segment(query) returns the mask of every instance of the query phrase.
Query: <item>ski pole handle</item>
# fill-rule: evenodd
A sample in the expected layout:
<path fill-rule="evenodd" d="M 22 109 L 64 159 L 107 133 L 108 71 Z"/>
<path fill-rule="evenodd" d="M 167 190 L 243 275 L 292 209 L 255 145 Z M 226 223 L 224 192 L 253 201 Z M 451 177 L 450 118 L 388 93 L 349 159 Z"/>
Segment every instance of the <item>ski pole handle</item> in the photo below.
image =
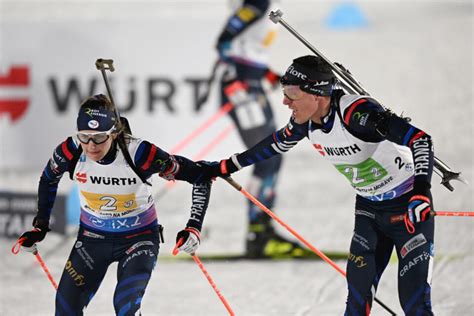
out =
<path fill-rule="evenodd" d="M 115 117 L 116 115 L 117 125 L 118 129 L 121 129 L 122 125 L 122 123 L 120 119 L 120 114 L 114 100 L 111 88 L 110 87 L 108 79 L 106 72 L 106 70 L 110 70 L 111 72 L 115 71 L 115 70 L 112 59 L 106 59 L 100 58 L 96 60 L 95 65 L 97 69 L 101 72 L 106 88 L 108 95 L 114 109 Z"/>
<path fill-rule="evenodd" d="M 285 28 L 300 41 L 308 48 L 317 56 L 321 58 L 331 67 L 342 80 L 345 85 L 346 89 L 350 90 L 350 92 L 362 95 L 369 95 L 369 93 L 354 79 L 352 75 L 342 69 L 333 63 L 327 58 L 310 43 L 282 18 L 283 13 L 280 9 L 275 11 L 271 11 L 269 15 L 269 19 L 275 24 L 279 23 Z"/>
<path fill-rule="evenodd" d="M 113 60 L 111 59 L 104 59 L 100 58 L 96 60 L 95 64 L 97 69 L 100 70 L 109 70 L 112 72 L 116 71 L 113 65 Z"/>

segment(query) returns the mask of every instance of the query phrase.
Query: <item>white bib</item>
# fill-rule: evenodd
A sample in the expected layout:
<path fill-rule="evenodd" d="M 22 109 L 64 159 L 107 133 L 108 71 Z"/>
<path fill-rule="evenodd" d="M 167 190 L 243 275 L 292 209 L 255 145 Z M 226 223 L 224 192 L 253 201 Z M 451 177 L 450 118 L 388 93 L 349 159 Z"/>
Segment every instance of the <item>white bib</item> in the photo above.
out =
<path fill-rule="evenodd" d="M 157 219 L 151 190 L 128 165 L 122 152 L 118 150 L 116 158 L 111 164 L 103 165 L 89 159 L 86 154 L 82 153 L 74 171 L 74 178 L 79 189 L 81 210 L 81 223 L 94 229 L 112 232 L 119 232 L 132 230 L 149 225 Z M 131 157 L 134 157 L 141 140 L 132 139 L 128 147 Z"/>
<path fill-rule="evenodd" d="M 348 132 L 340 118 L 336 113 L 333 126 L 330 132 L 326 133 L 319 129 L 311 131 L 311 120 L 309 124 L 309 139 L 317 151 L 343 174 L 349 181 L 358 194 L 371 200 L 380 201 L 392 199 L 412 190 L 414 178 L 414 167 L 412 154 L 409 148 L 386 140 L 381 142 L 373 143 L 360 140 Z M 358 99 L 367 98 L 366 96 L 342 96 L 340 102 L 341 113 Z"/>

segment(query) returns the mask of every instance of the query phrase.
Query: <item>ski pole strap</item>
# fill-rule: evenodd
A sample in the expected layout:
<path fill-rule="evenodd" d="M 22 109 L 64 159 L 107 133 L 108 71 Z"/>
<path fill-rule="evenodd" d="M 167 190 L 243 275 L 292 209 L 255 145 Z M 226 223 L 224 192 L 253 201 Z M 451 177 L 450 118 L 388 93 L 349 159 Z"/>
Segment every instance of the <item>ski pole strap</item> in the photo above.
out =
<path fill-rule="evenodd" d="M 413 223 L 410 221 L 407 213 L 405 213 L 404 216 L 404 222 L 407 230 L 409 234 L 413 234 L 415 232 L 415 228 Z"/>
<path fill-rule="evenodd" d="M 180 238 L 173 249 L 172 253 L 174 257 L 175 256 L 179 253 L 179 247 L 184 243 L 183 238 Z"/>
<path fill-rule="evenodd" d="M 24 238 L 19 238 L 13 246 L 11 250 L 14 255 L 18 254 L 21 248 L 22 243 L 23 243 L 26 238 L 27 237 L 22 237 Z"/>
<path fill-rule="evenodd" d="M 196 109 L 199 110 L 204 103 L 206 103 L 209 97 L 211 90 L 212 85 L 215 80 L 216 76 L 217 70 L 220 64 L 220 59 L 217 59 L 214 63 L 211 71 L 211 75 L 210 76 L 206 82 L 206 85 L 204 93 L 198 98 L 196 105 Z"/>

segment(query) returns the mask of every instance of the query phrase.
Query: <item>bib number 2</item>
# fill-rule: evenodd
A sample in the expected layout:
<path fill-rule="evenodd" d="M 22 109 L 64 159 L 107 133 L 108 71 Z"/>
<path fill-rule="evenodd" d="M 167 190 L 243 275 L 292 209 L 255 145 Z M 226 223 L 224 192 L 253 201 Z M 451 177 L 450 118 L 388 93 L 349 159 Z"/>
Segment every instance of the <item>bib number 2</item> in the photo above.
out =
<path fill-rule="evenodd" d="M 377 162 L 371 158 L 368 159 L 358 164 L 353 165 L 347 164 L 336 165 L 336 167 L 351 183 L 355 187 L 361 187 L 369 185 L 379 180 L 389 173 Z"/>

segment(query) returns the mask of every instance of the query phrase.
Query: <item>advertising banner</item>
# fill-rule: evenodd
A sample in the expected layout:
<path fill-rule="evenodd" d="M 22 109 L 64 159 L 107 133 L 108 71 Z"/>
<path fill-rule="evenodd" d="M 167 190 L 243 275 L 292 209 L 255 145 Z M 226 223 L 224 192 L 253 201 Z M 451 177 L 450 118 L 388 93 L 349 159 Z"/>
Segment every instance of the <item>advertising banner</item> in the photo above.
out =
<path fill-rule="evenodd" d="M 37 198 L 36 194 L 17 193 L 5 192 L 0 192 L 0 237 L 18 238 L 23 232 L 32 229 L 32 223 L 36 213 L 37 207 Z M 50 221 L 50 227 L 52 231 L 62 234 L 66 234 L 66 213 L 65 209 L 66 203 L 66 198 L 62 195 L 58 195 L 56 198 Z"/>
<path fill-rule="evenodd" d="M 101 74 L 94 66 L 97 58 L 109 58 L 114 60 L 115 72 L 108 74 L 116 103 L 121 113 L 129 119 L 134 135 L 151 141 L 167 151 L 219 109 L 216 85 L 207 104 L 200 107 L 197 103 L 198 96 L 203 90 L 217 56 L 215 42 L 223 24 L 227 9 L 225 4 L 217 4 L 214 9 L 205 4 L 196 4 L 192 12 L 187 10 L 186 3 L 166 4 L 159 2 L 150 2 L 146 5 L 134 6 L 133 2 L 112 6 L 106 2 L 86 3 L 78 2 L 63 5 L 64 12 L 57 14 L 47 11 L 40 3 L 20 15 L 3 13 L 1 26 L 0 71 L 0 170 L 15 169 L 41 170 L 58 144 L 75 132 L 77 111 L 81 101 L 92 94 L 107 93 Z M 212 134 L 216 134 L 231 122 L 225 117 L 208 130 Z M 219 147 L 226 154 L 234 151 L 228 142 Z M 200 149 L 191 147 L 184 154 L 192 155 Z M 212 136 L 205 137 L 200 146 L 210 140 Z"/>

